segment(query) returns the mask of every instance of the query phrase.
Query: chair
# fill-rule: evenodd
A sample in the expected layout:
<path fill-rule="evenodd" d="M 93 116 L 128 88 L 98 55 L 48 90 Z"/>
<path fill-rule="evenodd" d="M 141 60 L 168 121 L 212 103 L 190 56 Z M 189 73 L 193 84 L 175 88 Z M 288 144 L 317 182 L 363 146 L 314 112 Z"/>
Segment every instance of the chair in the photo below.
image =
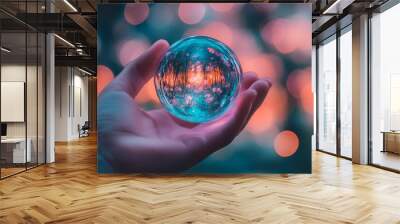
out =
<path fill-rule="evenodd" d="M 84 137 L 90 136 L 89 135 L 90 125 L 89 121 L 85 121 L 85 122 L 81 127 L 78 123 L 78 128 L 79 138 Z"/>

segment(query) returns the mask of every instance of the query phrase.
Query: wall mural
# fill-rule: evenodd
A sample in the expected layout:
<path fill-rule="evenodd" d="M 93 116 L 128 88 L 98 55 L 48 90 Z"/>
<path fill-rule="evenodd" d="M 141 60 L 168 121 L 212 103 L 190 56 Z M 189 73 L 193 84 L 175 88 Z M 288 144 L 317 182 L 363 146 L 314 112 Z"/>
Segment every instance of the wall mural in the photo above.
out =
<path fill-rule="evenodd" d="M 102 4 L 98 9 L 98 173 L 195 173 L 218 174 L 261 173 L 311 173 L 311 139 L 313 123 L 313 100 L 311 76 L 311 4 L 233 3 L 158 3 L 150 4 L 129 3 L 125 4 Z"/>

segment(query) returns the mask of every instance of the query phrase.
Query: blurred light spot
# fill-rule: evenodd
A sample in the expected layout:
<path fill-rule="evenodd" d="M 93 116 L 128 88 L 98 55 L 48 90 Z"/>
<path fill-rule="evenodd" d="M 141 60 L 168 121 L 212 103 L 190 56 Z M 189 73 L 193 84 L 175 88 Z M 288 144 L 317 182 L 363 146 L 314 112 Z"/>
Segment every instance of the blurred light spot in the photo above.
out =
<path fill-rule="evenodd" d="M 145 21 L 149 13 L 149 8 L 147 4 L 141 3 L 127 3 L 124 10 L 124 16 L 126 21 L 131 24 L 133 25 L 137 25 Z"/>
<path fill-rule="evenodd" d="M 265 42 L 273 45 L 280 53 L 287 54 L 292 53 L 298 51 L 305 53 L 310 54 L 311 50 L 311 22 L 294 17 L 290 19 L 276 19 L 268 23 L 262 28 L 261 33 L 262 37 Z"/>
<path fill-rule="evenodd" d="M 160 103 L 157 95 L 156 92 L 154 84 L 151 80 L 144 85 L 138 94 L 135 99 L 139 104 L 143 104 L 151 102 L 152 104 L 156 105 L 160 105 Z"/>
<path fill-rule="evenodd" d="M 284 121 L 286 119 L 288 107 L 288 97 L 286 92 L 284 88 L 280 86 L 276 83 L 274 83 L 270 90 L 266 98 L 254 114 L 247 125 L 247 129 L 250 133 L 255 134 L 259 134 L 267 132 L 271 132 L 278 128 Z"/>
<path fill-rule="evenodd" d="M 313 106 L 314 102 L 314 98 L 310 89 L 311 89 L 311 85 L 310 87 L 304 88 L 302 89 L 301 94 L 301 105 L 304 111 L 308 113 L 310 119 L 312 116 L 314 112 L 314 108 Z"/>
<path fill-rule="evenodd" d="M 206 9 L 203 3 L 180 3 L 179 6 L 178 11 L 178 15 L 182 22 L 186 23 L 187 24 L 195 24 L 200 22 L 203 18 L 205 14 Z"/>
<path fill-rule="evenodd" d="M 97 68 L 97 94 L 99 95 L 108 84 L 112 81 L 114 77 L 113 73 L 107 66 L 103 65 L 98 65 Z"/>
<path fill-rule="evenodd" d="M 274 81 L 275 81 L 280 77 L 283 72 L 283 68 L 281 58 L 273 54 L 267 54 L 263 49 L 257 42 L 254 36 L 250 33 L 240 29 L 234 29 L 233 32 L 234 41 L 232 49 L 238 57 L 244 71 L 252 71 L 256 73 L 260 77 L 267 77 Z"/>
<path fill-rule="evenodd" d="M 247 55 L 256 54 L 260 53 L 260 48 L 257 44 L 257 40 L 256 40 L 254 35 L 246 30 L 235 28 L 237 29 L 233 29 L 233 34 L 234 40 L 232 48 L 237 55 L 238 57 Z M 245 43 L 247 44 L 242 44 Z"/>
<path fill-rule="evenodd" d="M 265 41 L 270 43 L 280 52 L 285 54 L 293 52 L 296 48 L 295 42 L 294 40 L 295 36 L 290 36 L 288 32 L 290 32 L 290 23 L 291 22 L 286 19 L 277 19 L 269 23 L 262 29 L 261 33 L 264 40 Z"/>
<path fill-rule="evenodd" d="M 271 79 L 273 81 L 277 79 L 280 75 L 282 71 L 282 64 L 281 60 L 277 57 L 271 54 L 267 54 L 261 53 L 260 54 L 250 55 L 242 55 L 240 54 L 238 55 L 239 59 L 244 71 L 252 71 L 256 73 L 260 77 L 267 77 Z"/>
<path fill-rule="evenodd" d="M 133 40 L 129 40 L 124 42 L 119 46 L 118 51 L 119 62 L 124 66 L 128 64 L 131 61 L 135 59 L 140 55 L 148 48 L 149 48 L 149 43 L 145 40 L 140 39 L 137 39 Z"/>
<path fill-rule="evenodd" d="M 309 74 L 307 70 L 298 69 L 289 74 L 286 84 L 287 88 L 289 92 L 293 97 L 298 98 L 300 97 L 300 92 L 304 85 L 307 84 L 308 81 L 311 81 L 311 77 L 309 77 Z"/>
<path fill-rule="evenodd" d="M 282 157 L 288 157 L 292 155 L 297 151 L 299 144 L 299 140 L 297 136 L 294 132 L 287 130 L 281 132 L 275 137 L 274 144 L 274 148 L 277 154 Z"/>
<path fill-rule="evenodd" d="M 209 3 L 210 7 L 214 10 L 218 12 L 226 12 L 230 11 L 234 7 L 235 3 Z"/>
<path fill-rule="evenodd" d="M 301 70 L 297 70 L 290 74 L 287 80 L 286 85 L 288 90 L 291 95 L 299 100 L 302 109 L 309 114 L 313 115 L 313 100 L 311 74 L 311 70 L 308 66 L 308 68 Z"/>
<path fill-rule="evenodd" d="M 295 32 L 299 35 L 297 40 L 298 42 L 298 49 L 303 53 L 311 56 L 312 42 L 312 34 L 311 30 L 312 25 L 311 24 L 308 20 L 304 19 L 298 19 L 295 24 L 296 29 Z"/>
<path fill-rule="evenodd" d="M 198 35 L 202 35 L 211 37 L 218 40 L 231 47 L 233 43 L 233 33 L 231 28 L 227 25 L 222 22 L 211 22 L 198 29 L 189 30 L 186 34 L 187 36 Z"/>

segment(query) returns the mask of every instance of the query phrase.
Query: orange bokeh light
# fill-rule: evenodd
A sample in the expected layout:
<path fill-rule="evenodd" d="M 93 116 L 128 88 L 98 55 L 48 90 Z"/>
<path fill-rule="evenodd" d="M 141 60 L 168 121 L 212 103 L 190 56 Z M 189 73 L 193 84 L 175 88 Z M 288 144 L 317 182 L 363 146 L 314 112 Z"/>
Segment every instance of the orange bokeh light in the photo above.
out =
<path fill-rule="evenodd" d="M 149 8 L 147 4 L 141 3 L 127 3 L 124 10 L 124 15 L 125 19 L 129 24 L 136 25 L 140 24 L 145 21 L 148 16 L 149 12 Z"/>
<path fill-rule="evenodd" d="M 103 65 L 98 65 L 97 68 L 97 94 L 99 95 L 108 84 L 112 81 L 114 77 L 113 73 L 107 66 Z"/>
<path fill-rule="evenodd" d="M 152 103 L 156 105 L 159 105 L 159 101 L 155 88 L 153 80 L 150 80 L 144 85 L 138 94 L 135 98 L 135 99 L 139 104 L 143 104 L 151 102 Z"/>
<path fill-rule="evenodd" d="M 250 120 L 246 128 L 250 133 L 255 134 L 260 134 L 266 132 L 271 132 L 277 129 L 283 123 L 286 118 L 288 105 L 288 97 L 286 91 L 281 87 L 273 84 L 265 100 L 254 114 Z"/>
<path fill-rule="evenodd" d="M 265 54 L 262 53 L 258 54 L 244 55 L 240 54 L 238 55 L 240 62 L 244 71 L 250 71 L 254 72 L 260 77 L 265 77 L 269 78 L 273 81 L 277 79 L 280 75 L 282 71 L 282 64 L 281 60 L 277 57 L 271 54 Z"/>
<path fill-rule="evenodd" d="M 275 151 L 279 156 L 284 157 L 288 157 L 293 155 L 297 150 L 299 146 L 299 138 L 294 132 L 287 130 L 281 132 L 275 137 L 274 142 L 274 147 Z"/>
<path fill-rule="evenodd" d="M 203 18 L 205 14 L 206 10 L 205 5 L 201 3 L 180 3 L 179 6 L 178 11 L 178 15 L 181 21 L 187 24 L 195 24 L 200 22 Z"/>
<path fill-rule="evenodd" d="M 149 48 L 149 43 L 144 40 L 138 39 L 136 40 L 129 40 L 122 43 L 118 49 L 118 53 L 119 61 L 123 66 L 127 65 L 129 62 L 135 59 L 140 55 L 147 49 Z"/>
<path fill-rule="evenodd" d="M 235 3 L 209 3 L 209 6 L 214 10 L 218 12 L 227 12 L 231 10 L 232 10 L 232 9 L 235 5 Z"/>

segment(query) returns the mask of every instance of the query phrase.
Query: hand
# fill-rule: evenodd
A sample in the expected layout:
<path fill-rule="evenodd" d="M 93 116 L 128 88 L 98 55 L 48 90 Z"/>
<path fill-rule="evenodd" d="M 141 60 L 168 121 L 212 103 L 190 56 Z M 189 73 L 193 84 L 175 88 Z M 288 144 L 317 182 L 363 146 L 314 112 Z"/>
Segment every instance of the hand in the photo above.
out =
<path fill-rule="evenodd" d="M 193 166 L 214 152 L 231 143 L 234 139 L 243 129 L 253 114 L 265 99 L 271 84 L 268 80 L 259 79 L 254 73 L 245 73 L 239 95 L 230 109 L 224 116 L 217 120 L 200 124 L 193 124 L 182 121 L 172 116 L 163 109 L 148 111 L 142 110 L 134 99 L 140 90 L 154 75 L 163 56 L 169 48 L 169 44 L 164 40 L 160 40 L 135 60 L 128 64 L 124 69 L 104 90 L 99 97 L 98 119 L 99 155 L 105 162 L 110 164 L 115 172 L 142 172 L 169 173 L 183 171 Z"/>

